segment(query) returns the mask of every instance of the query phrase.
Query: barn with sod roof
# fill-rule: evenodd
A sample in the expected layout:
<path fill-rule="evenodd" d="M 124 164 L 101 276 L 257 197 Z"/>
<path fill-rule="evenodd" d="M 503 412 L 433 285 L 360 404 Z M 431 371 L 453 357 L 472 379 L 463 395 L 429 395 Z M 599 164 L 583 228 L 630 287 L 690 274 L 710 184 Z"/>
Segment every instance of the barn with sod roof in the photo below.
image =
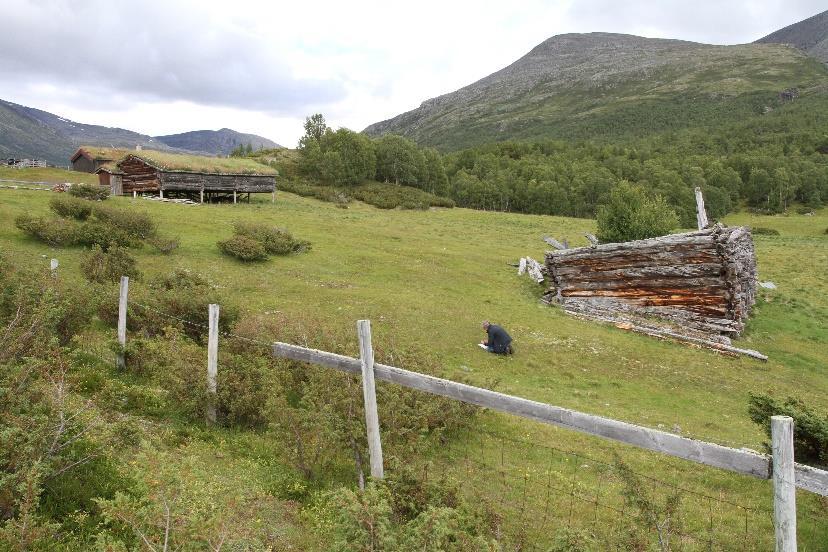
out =
<path fill-rule="evenodd" d="M 90 173 L 94 173 L 103 166 L 114 162 L 122 158 L 130 152 L 130 150 L 92 146 L 80 146 L 70 159 L 71 166 L 73 171 Z"/>
<path fill-rule="evenodd" d="M 275 193 L 276 170 L 249 159 L 237 158 L 224 158 L 177 154 L 147 150 L 130 152 L 115 164 L 115 170 L 120 173 L 120 194 L 129 195 L 140 193 L 157 193 L 162 198 L 185 198 L 201 202 L 227 201 L 231 200 L 235 203 L 240 195 L 246 195 L 248 202 L 252 193 Z"/>

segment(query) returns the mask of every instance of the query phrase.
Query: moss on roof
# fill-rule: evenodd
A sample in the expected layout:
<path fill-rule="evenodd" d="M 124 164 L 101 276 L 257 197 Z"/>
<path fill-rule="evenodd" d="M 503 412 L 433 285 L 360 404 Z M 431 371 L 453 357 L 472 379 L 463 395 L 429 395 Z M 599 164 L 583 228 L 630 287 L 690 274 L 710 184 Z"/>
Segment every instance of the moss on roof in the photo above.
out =
<path fill-rule="evenodd" d="M 94 160 L 103 160 L 116 161 L 133 152 L 131 150 L 119 148 L 113 148 L 94 146 L 88 146 L 84 145 L 79 147 L 72 158 L 76 158 L 78 153 L 82 151 L 87 155 Z"/>
<path fill-rule="evenodd" d="M 115 162 L 107 162 L 100 166 L 95 172 L 96 174 L 102 172 L 108 172 L 112 174 L 123 174 L 123 172 L 118 169 Z"/>
<path fill-rule="evenodd" d="M 278 175 L 278 171 L 255 161 L 243 158 L 226 158 L 201 156 L 190 154 L 179 154 L 150 150 L 130 151 L 129 154 L 161 170 L 173 172 L 189 172 L 223 174 L 255 175 L 274 176 Z"/>

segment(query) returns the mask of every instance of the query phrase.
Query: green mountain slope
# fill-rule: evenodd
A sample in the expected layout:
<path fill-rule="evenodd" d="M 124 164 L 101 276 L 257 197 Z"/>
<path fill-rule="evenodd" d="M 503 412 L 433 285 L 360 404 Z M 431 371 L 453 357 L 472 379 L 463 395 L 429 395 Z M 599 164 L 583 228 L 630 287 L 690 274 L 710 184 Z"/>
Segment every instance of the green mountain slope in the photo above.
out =
<path fill-rule="evenodd" d="M 778 102 L 779 91 L 796 86 L 803 95 L 822 92 L 828 84 L 828 68 L 793 47 L 775 44 L 716 46 L 674 40 L 652 39 L 620 34 L 592 33 L 560 35 L 548 39 L 511 65 L 457 91 L 425 101 L 419 108 L 365 128 L 367 135 L 401 134 L 424 144 L 450 150 L 507 139 L 560 138 L 624 138 L 759 115 Z"/>
<path fill-rule="evenodd" d="M 779 30 L 756 41 L 758 43 L 769 43 L 790 44 L 828 64 L 828 10 L 809 18 Z"/>
<path fill-rule="evenodd" d="M 155 139 L 171 147 L 195 151 L 202 151 L 217 155 L 229 155 L 237 146 L 250 144 L 254 150 L 280 148 L 280 145 L 266 138 L 253 134 L 241 133 L 225 127 L 217 131 L 209 130 L 202 130 L 155 137 Z"/>

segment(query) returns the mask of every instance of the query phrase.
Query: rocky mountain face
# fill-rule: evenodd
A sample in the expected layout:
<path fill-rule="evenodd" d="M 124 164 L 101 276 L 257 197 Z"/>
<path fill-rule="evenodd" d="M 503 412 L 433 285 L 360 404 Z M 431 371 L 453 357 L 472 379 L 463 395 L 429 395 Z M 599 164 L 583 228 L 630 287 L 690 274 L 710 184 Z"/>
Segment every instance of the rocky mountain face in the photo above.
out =
<path fill-rule="evenodd" d="M 756 41 L 756 43 L 766 43 L 789 44 L 828 64 L 828 10 L 809 18 L 774 32 Z"/>
<path fill-rule="evenodd" d="M 189 152 L 211 155 L 227 155 L 239 144 L 252 144 L 254 149 L 281 147 L 273 141 L 256 135 L 240 133 L 227 128 L 216 131 L 198 131 L 166 136 L 154 137 L 119 128 L 83 124 L 63 118 L 48 112 L 0 100 L 0 159 L 13 158 L 33 158 L 42 159 L 57 166 L 67 166 L 72 153 L 81 145 L 92 145 L 131 149 L 138 145 L 148 149 Z"/>
<path fill-rule="evenodd" d="M 281 148 L 282 146 L 266 138 L 253 134 L 241 133 L 227 128 L 223 128 L 217 131 L 209 130 L 202 130 L 155 137 L 155 139 L 171 147 L 193 151 L 200 151 L 207 152 L 213 155 L 228 155 L 240 145 L 251 145 L 253 150 Z"/>
<path fill-rule="evenodd" d="M 613 33 L 561 34 L 544 41 L 511 65 L 459 90 L 425 101 L 416 109 L 367 127 L 364 132 L 374 136 L 390 133 L 402 134 L 422 144 L 450 150 L 503 139 L 578 138 L 637 135 L 683 127 L 728 116 L 741 117 L 749 110 L 758 111 L 786 88 L 797 87 L 802 90 L 828 81 L 828 70 L 809 62 L 806 56 L 794 48 L 773 44 L 715 46 L 676 40 L 653 39 Z"/>

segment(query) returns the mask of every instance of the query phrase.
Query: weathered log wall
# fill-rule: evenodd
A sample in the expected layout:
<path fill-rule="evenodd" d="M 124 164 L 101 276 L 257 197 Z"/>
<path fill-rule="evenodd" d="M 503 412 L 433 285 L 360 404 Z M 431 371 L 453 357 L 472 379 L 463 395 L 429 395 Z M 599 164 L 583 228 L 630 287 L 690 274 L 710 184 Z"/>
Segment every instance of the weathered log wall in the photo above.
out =
<path fill-rule="evenodd" d="M 134 192 L 158 192 L 160 183 L 159 171 L 153 167 L 134 157 L 130 156 L 118 163 L 118 169 L 123 172 L 122 183 L 122 193 L 130 195 Z"/>
<path fill-rule="evenodd" d="M 692 336 L 727 342 L 729 337 L 739 335 L 755 301 L 756 273 L 755 255 L 750 230 L 741 227 L 731 228 L 718 225 L 711 228 L 684 234 L 670 235 L 652 239 L 546 252 L 546 269 L 552 282 L 546 297 L 554 298 L 570 312 L 624 322 L 660 327 Z"/>

